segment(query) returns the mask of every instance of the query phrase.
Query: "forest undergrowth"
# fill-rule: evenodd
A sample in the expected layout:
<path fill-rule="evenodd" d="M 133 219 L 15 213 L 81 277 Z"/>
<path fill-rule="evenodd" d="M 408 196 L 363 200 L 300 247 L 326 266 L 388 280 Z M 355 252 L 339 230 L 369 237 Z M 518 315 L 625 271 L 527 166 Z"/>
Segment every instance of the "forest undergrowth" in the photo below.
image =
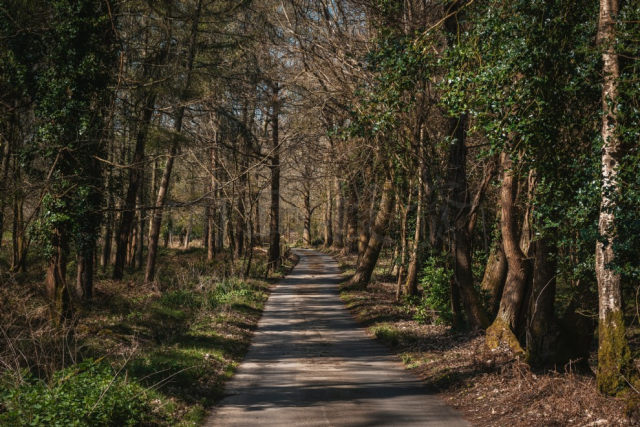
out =
<path fill-rule="evenodd" d="M 62 327 L 51 326 L 48 317 L 47 302 L 36 277 L 2 277 L 5 286 L 0 287 L 0 306 L 12 309 L 0 311 L 0 425 L 200 425 L 206 416 L 208 408 L 221 398 L 225 381 L 230 378 L 246 352 L 273 282 L 293 267 L 295 260 L 289 257 L 281 269 L 266 280 L 266 250 L 256 250 L 249 278 L 243 279 L 239 273 L 244 267 L 223 252 L 212 262 L 203 261 L 202 249 L 195 248 L 188 250 L 169 249 L 163 251 L 157 281 L 146 285 L 138 273 L 123 281 L 112 281 L 105 275 L 96 281 L 95 297 L 88 306 L 78 306 L 74 318 Z"/>
<path fill-rule="evenodd" d="M 391 252 L 382 252 L 372 282 L 363 290 L 343 285 L 340 296 L 354 316 L 370 335 L 380 341 L 402 360 L 405 367 L 424 381 L 426 385 L 449 404 L 462 412 L 466 419 L 475 425 L 490 426 L 529 426 L 534 425 L 557 426 L 605 426 L 638 425 L 637 403 L 632 395 L 621 397 L 607 397 L 597 392 L 595 374 L 597 348 L 593 348 L 590 368 L 592 372 L 583 372 L 570 365 L 559 367 L 554 370 L 533 370 L 522 360 L 507 349 L 489 350 L 486 345 L 484 334 L 452 329 L 432 310 L 425 315 L 425 308 L 415 301 L 395 300 L 396 285 L 390 275 L 392 261 Z M 358 255 L 345 255 L 332 250 L 339 262 L 344 275 L 348 278 L 353 272 Z"/>

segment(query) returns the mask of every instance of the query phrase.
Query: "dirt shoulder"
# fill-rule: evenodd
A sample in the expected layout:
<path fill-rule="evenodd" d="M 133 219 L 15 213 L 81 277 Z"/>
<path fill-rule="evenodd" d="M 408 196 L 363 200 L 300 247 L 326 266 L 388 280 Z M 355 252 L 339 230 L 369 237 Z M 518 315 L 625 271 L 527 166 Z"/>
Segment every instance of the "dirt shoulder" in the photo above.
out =
<path fill-rule="evenodd" d="M 636 423 L 625 416 L 625 403 L 623 399 L 605 397 L 597 393 L 594 376 L 570 372 L 532 372 L 527 365 L 507 353 L 490 351 L 484 346 L 484 335 L 453 331 L 446 325 L 423 324 L 413 319 L 415 312 L 409 304 L 395 301 L 395 284 L 384 280 L 389 269 L 383 260 L 377 270 L 378 275 L 366 290 L 341 289 L 341 297 L 358 321 L 366 327 L 369 333 L 388 346 L 403 362 L 406 368 L 412 371 L 449 404 L 463 412 L 465 418 L 475 425 L 492 426 L 530 426 L 534 425 L 557 426 L 605 426 L 632 425 Z M 335 254 L 346 276 L 353 270 L 354 258 Z"/>

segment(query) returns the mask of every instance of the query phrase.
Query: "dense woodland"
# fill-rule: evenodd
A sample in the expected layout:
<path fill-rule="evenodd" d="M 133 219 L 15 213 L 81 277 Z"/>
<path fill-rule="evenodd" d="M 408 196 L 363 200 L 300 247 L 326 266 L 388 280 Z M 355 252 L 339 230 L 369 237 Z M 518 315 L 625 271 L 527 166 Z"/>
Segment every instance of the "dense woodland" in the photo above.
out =
<path fill-rule="evenodd" d="M 169 261 L 162 254 L 189 250 L 218 277 L 269 277 L 277 273 L 290 245 L 323 246 L 343 254 L 357 254 L 357 267 L 346 287 L 367 288 L 381 253 L 390 253 L 397 301 L 422 308 L 425 322 L 444 322 L 456 330 L 484 331 L 488 348 L 507 348 L 535 368 L 595 370 L 599 392 L 608 395 L 634 394 L 640 388 L 635 364 L 640 258 L 640 2 L 627 0 L 394 0 L 148 0 L 1 0 L 0 7 L 0 276 L 4 289 L 1 312 L 12 312 L 10 295 L 28 287 L 32 296 L 47 302 L 46 315 L 0 326 L 4 397 L 9 402 L 22 369 L 49 381 L 28 349 L 7 351 L 25 326 L 63 329 L 72 335 L 87 314 L 97 309 L 96 296 L 102 283 L 149 287 L 161 296 L 169 288 L 161 282 Z M 13 407 L 0 403 L 0 418 Z M 57 369 L 66 368 L 71 361 L 59 361 Z"/>

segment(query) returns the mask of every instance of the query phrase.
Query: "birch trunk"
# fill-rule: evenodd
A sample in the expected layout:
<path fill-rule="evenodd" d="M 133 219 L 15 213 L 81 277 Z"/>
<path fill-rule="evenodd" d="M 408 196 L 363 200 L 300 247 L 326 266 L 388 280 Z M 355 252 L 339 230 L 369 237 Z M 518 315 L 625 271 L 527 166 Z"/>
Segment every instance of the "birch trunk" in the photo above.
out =
<path fill-rule="evenodd" d="M 601 188 L 601 202 L 598 229 L 600 236 L 596 245 L 596 274 L 598 285 L 599 311 L 599 335 L 597 381 L 600 391 L 606 394 L 615 394 L 626 386 L 624 376 L 631 362 L 631 357 L 625 333 L 620 275 L 609 267 L 615 261 L 614 244 L 616 239 L 615 224 L 615 194 L 620 191 L 617 175 L 619 142 L 616 123 L 617 82 L 620 74 L 618 56 L 615 51 L 615 19 L 618 12 L 618 0 L 600 0 L 600 9 L 598 31 L 598 38 L 603 47 L 603 72 L 602 107 L 603 111 L 601 133 L 603 144 L 601 158 L 602 181 Z"/>

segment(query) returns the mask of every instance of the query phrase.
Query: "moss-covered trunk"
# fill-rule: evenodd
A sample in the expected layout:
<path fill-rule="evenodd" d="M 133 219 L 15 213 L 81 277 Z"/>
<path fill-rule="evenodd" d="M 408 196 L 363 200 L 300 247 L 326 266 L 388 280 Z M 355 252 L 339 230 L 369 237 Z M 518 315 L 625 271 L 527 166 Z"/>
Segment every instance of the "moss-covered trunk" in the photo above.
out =
<path fill-rule="evenodd" d="M 496 318 L 493 323 L 487 330 L 486 340 L 489 347 L 494 348 L 501 344 L 505 344 L 519 354 L 523 351 L 514 332 L 519 325 L 517 323 L 525 296 L 528 272 L 525 257 L 520 246 L 520 238 L 516 221 L 516 198 L 518 186 L 518 182 L 513 169 L 513 163 L 508 152 L 503 152 L 500 157 L 502 172 L 502 185 L 500 193 L 501 217 L 501 230 L 505 255 L 507 260 L 508 270 L 504 288 Z"/>

